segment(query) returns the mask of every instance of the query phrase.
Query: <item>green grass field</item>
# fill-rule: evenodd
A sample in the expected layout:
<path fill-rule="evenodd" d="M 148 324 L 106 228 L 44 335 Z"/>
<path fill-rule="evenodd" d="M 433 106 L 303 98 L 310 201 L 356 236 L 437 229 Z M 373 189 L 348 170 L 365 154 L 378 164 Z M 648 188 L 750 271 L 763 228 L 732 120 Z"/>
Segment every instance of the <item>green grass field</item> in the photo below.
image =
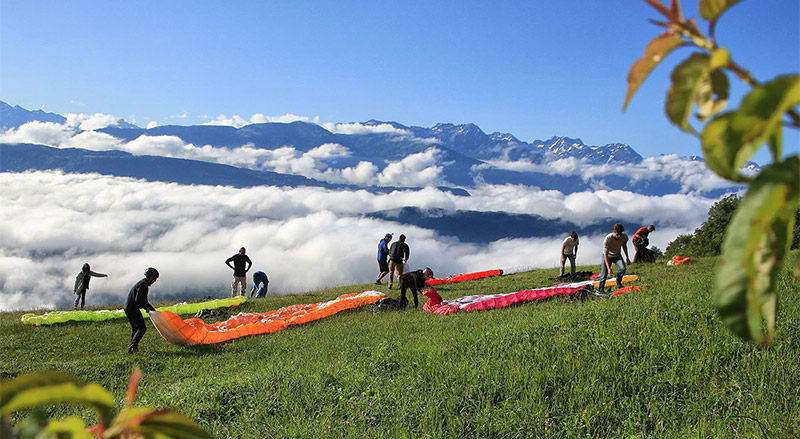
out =
<path fill-rule="evenodd" d="M 640 275 L 641 292 L 620 297 L 578 301 L 560 298 L 498 310 L 442 316 L 411 310 L 374 314 L 366 307 L 272 334 L 248 337 L 217 345 L 191 348 L 173 346 L 160 337 L 150 323 L 137 355 L 125 354 L 130 332 L 127 320 L 34 327 L 20 324 L 20 313 L 0 314 L 0 372 L 5 380 L 36 370 L 53 370 L 70 373 L 109 388 L 121 404 L 132 367 L 139 366 L 144 373 L 137 404 L 153 407 L 171 407 L 190 417 L 218 438 L 326 437 L 407 438 L 573 438 L 596 437 L 655 438 L 798 438 L 800 429 L 800 281 L 788 268 L 797 266 L 800 253 L 794 251 L 779 281 L 779 339 L 769 348 L 759 348 L 734 338 L 721 324 L 710 301 L 716 258 L 700 259 L 688 266 L 634 265 L 628 270 Z M 445 300 L 471 294 L 499 293 L 552 285 L 556 270 L 549 269 L 438 287 Z M 258 313 L 290 304 L 328 300 L 340 294 L 374 289 L 375 285 L 362 284 L 299 295 L 272 297 L 246 303 L 237 311 Z M 83 409 L 55 408 L 50 412 L 58 417 L 77 412 L 93 423 L 92 412 Z M 158 283 L 150 292 L 158 306 Z"/>

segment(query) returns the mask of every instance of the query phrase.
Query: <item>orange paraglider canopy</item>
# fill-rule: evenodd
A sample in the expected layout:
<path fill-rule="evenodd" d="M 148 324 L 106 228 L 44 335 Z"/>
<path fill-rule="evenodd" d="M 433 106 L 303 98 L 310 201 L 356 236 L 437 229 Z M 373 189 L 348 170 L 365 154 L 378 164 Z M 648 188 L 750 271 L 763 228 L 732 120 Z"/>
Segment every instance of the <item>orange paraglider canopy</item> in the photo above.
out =
<path fill-rule="evenodd" d="M 332 315 L 344 310 L 371 304 L 386 296 L 378 291 L 371 291 L 342 295 L 330 301 L 311 304 L 298 304 L 263 313 L 241 313 L 224 321 L 210 324 L 198 318 L 191 318 L 184 320 L 179 316 L 169 311 L 155 311 L 149 313 L 149 317 L 162 337 L 175 344 L 187 346 L 193 345 L 218 343 L 250 335 L 265 334 L 280 331 L 291 325 L 305 323 Z"/>

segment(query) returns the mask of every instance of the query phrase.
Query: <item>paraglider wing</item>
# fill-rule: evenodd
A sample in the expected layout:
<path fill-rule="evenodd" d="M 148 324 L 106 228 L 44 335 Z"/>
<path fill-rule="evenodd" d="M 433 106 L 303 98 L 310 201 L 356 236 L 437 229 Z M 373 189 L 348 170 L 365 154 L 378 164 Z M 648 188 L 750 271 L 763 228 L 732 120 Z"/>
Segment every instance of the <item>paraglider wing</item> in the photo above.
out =
<path fill-rule="evenodd" d="M 327 317 L 347 309 L 351 309 L 371 304 L 386 296 L 380 292 L 371 290 L 366 292 L 342 295 L 330 301 L 311 304 L 297 304 L 262 313 L 241 313 L 224 321 L 209 324 L 198 318 L 182 319 L 173 313 L 168 312 L 151 312 L 149 317 L 163 338 L 175 344 L 186 346 L 218 343 L 250 335 L 266 334 L 284 330 L 290 325 L 301 324 Z"/>

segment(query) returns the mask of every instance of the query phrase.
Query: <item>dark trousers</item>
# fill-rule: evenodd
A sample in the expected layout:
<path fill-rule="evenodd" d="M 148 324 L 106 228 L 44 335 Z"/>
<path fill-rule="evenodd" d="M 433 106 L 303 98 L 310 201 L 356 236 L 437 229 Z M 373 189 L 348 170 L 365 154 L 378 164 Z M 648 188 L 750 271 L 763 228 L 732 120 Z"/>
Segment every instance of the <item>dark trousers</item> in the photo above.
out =
<path fill-rule="evenodd" d="M 126 309 L 124 310 L 131 326 L 131 335 L 130 344 L 128 350 L 130 351 L 134 351 L 138 349 L 138 344 L 143 337 L 146 331 L 146 326 L 145 321 L 139 309 Z"/>
<path fill-rule="evenodd" d="M 76 297 L 74 305 L 74 309 L 76 309 L 77 311 L 79 304 L 81 310 L 84 309 L 85 304 L 85 300 L 86 290 L 80 290 L 76 292 Z"/>
<path fill-rule="evenodd" d="M 636 252 L 635 254 L 633 262 L 644 262 L 640 260 L 640 254 L 647 253 L 642 250 L 647 250 L 649 243 L 649 239 L 642 239 L 637 237 L 632 240 Z"/>
<path fill-rule="evenodd" d="M 414 301 L 414 307 L 417 308 L 418 306 L 418 291 L 417 287 L 413 281 L 406 281 L 405 277 L 400 278 L 400 288 L 401 292 L 400 301 L 403 307 L 408 303 L 408 299 L 406 297 L 406 290 L 410 289 L 412 293 Z"/>

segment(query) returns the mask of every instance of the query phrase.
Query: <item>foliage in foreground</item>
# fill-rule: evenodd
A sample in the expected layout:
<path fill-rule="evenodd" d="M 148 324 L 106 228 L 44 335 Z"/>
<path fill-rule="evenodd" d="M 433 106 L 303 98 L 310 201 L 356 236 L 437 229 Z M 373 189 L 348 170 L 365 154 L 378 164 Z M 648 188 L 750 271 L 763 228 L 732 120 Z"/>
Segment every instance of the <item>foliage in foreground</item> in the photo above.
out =
<path fill-rule="evenodd" d="M 60 439 L 132 439 L 157 437 L 163 439 L 211 439 L 209 435 L 188 418 L 172 410 L 156 410 L 144 407 L 132 407 L 142 373 L 136 368 L 129 382 L 125 407 L 112 419 L 114 408 L 114 398 L 107 390 L 96 384 L 89 383 L 70 375 L 54 372 L 34 372 L 0 383 L 0 430 L 3 438 L 12 439 L 34 438 L 39 439 L 55 438 Z M 73 415 L 63 420 L 49 419 L 41 407 L 63 403 L 80 404 L 94 409 L 101 419 L 98 425 L 87 427 L 82 418 Z M 32 408 L 32 414 L 13 427 L 5 417 L 13 413 Z"/>
<path fill-rule="evenodd" d="M 714 34 L 720 16 L 741 0 L 699 0 L 699 13 L 708 23 L 708 34 L 703 34 L 694 19 L 685 19 L 679 0 L 671 0 L 669 9 L 658 0 L 644 0 L 661 14 L 666 21 L 650 21 L 666 30 L 647 45 L 644 56 L 634 63 L 628 74 L 628 89 L 623 108 L 627 107 L 633 95 L 649 74 L 668 54 L 681 47 L 691 47 L 696 50 L 673 70 L 665 106 L 667 117 L 682 130 L 697 136 L 701 144 L 706 164 L 718 175 L 731 181 L 749 184 L 749 188 L 728 227 L 722 249 L 722 262 L 717 274 L 714 296 L 717 308 L 724 322 L 737 336 L 761 344 L 770 344 L 776 335 L 777 301 L 776 279 L 784 258 L 791 244 L 796 214 L 800 205 L 800 157 L 796 154 L 783 158 L 783 127 L 800 128 L 800 115 L 795 108 L 800 102 L 800 75 L 788 74 L 763 83 L 758 81 L 745 69 L 734 61 L 729 49 L 719 45 Z M 764 144 L 769 148 L 773 161 L 752 178 L 739 171 Z M 738 108 L 724 113 L 730 92 L 729 73 L 751 88 Z M 695 108 L 696 123 L 704 124 L 701 131 L 696 130 L 690 120 Z"/>

